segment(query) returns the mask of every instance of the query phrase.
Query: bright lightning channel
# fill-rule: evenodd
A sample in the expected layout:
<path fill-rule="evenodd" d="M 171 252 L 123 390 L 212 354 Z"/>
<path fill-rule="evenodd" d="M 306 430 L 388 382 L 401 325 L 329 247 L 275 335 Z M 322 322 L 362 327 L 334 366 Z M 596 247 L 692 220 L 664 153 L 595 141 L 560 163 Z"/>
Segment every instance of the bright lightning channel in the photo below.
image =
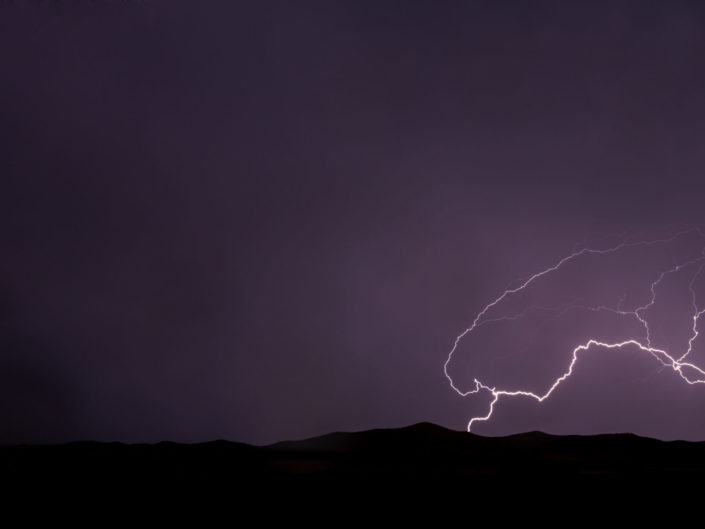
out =
<path fill-rule="evenodd" d="M 648 246 L 672 243 L 677 239 L 689 234 L 697 234 L 701 240 L 705 239 L 705 235 L 698 227 L 678 232 L 670 238 L 632 242 L 625 242 L 606 249 L 594 249 L 586 248 L 575 250 L 552 266 L 534 274 L 517 287 L 507 289 L 498 297 L 484 307 L 476 316 L 470 326 L 457 336 L 443 366 L 444 373 L 454 391 L 463 397 L 485 391 L 489 392 L 492 396 L 487 415 L 472 417 L 467 424 L 467 431 L 471 432 L 474 423 L 491 420 L 496 404 L 504 397 L 528 397 L 542 403 L 567 379 L 572 375 L 580 354 L 592 347 L 611 349 L 618 349 L 627 346 L 633 346 L 645 353 L 649 353 L 665 367 L 671 368 L 675 372 L 688 384 L 705 384 L 705 371 L 692 363 L 686 361 L 698 336 L 698 321 L 705 311 L 697 306 L 694 284 L 705 266 L 705 243 L 701 249 L 700 256 L 676 265 L 662 272 L 650 285 L 651 296 L 647 304 L 626 311 L 621 308 L 624 297 L 616 308 L 602 306 L 596 307 L 568 304 L 563 308 L 578 308 L 595 311 L 602 310 L 636 318 L 645 331 L 645 341 L 634 338 L 614 343 L 608 343 L 592 339 L 575 347 L 567 370 L 553 382 L 547 390 L 542 394 L 524 390 L 508 390 L 490 386 L 475 378 L 473 388 L 464 391 L 457 386 L 448 371 L 448 367 L 462 339 L 486 323 L 519 319 L 527 313 L 529 308 L 516 315 L 486 318 L 487 313 L 509 296 L 523 290 L 540 278 L 548 275 L 562 267 L 567 263 L 587 254 L 611 254 L 630 247 Z M 650 327 L 643 315 L 656 302 L 656 289 L 665 277 L 691 266 L 698 266 L 689 283 L 692 309 L 692 329 L 687 348 L 679 357 L 652 345 Z M 688 368 L 689 374 L 684 373 L 684 368 Z"/>

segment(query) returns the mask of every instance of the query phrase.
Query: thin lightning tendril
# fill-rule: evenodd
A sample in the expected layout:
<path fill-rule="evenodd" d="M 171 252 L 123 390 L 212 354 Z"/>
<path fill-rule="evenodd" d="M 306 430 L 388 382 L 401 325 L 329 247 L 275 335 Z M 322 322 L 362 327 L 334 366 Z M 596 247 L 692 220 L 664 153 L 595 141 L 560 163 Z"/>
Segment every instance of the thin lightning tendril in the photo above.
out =
<path fill-rule="evenodd" d="M 705 239 L 705 234 L 697 227 L 675 233 L 671 238 L 622 243 L 607 249 L 596 249 L 584 248 L 576 250 L 553 265 L 533 275 L 514 288 L 508 288 L 498 297 L 484 307 L 476 316 L 470 326 L 457 336 L 444 364 L 443 371 L 452 389 L 462 397 L 486 391 L 492 395 L 487 415 L 470 418 L 467 427 L 469 433 L 476 422 L 488 421 L 492 416 L 496 405 L 502 397 L 528 397 L 542 403 L 567 379 L 572 375 L 580 354 L 594 346 L 609 349 L 617 349 L 627 346 L 634 346 L 640 351 L 651 355 L 662 364 L 662 368 L 669 367 L 675 372 L 689 385 L 705 384 L 705 371 L 691 362 L 685 361 L 692 351 L 694 342 L 698 336 L 698 322 L 705 310 L 698 308 L 694 284 L 705 267 L 705 244 L 701 251 L 700 256 L 676 265 L 660 273 L 657 279 L 650 284 L 651 297 L 647 303 L 632 310 L 623 310 L 622 306 L 627 297 L 626 292 L 616 308 L 601 306 L 595 307 L 570 303 L 554 308 L 532 306 L 515 315 L 486 318 L 487 313 L 509 296 L 520 292 L 539 279 L 559 269 L 567 263 L 587 254 L 606 255 L 627 248 L 671 243 L 684 235 L 696 233 L 701 239 Z M 644 342 L 634 338 L 614 343 L 609 343 L 593 339 L 575 347 L 567 370 L 552 383 L 545 393 L 540 394 L 524 390 L 507 390 L 489 386 L 474 377 L 474 388 L 464 391 L 457 386 L 448 371 L 448 367 L 462 339 L 484 324 L 499 321 L 509 321 L 519 319 L 532 310 L 554 311 L 556 318 L 570 309 L 611 312 L 618 315 L 634 317 L 643 327 L 645 334 Z M 687 348 L 683 354 L 677 357 L 662 349 L 653 346 L 650 327 L 644 315 L 656 302 L 656 289 L 667 276 L 694 265 L 699 265 L 688 286 L 693 311 L 691 332 Z M 685 374 L 684 368 L 690 372 Z"/>

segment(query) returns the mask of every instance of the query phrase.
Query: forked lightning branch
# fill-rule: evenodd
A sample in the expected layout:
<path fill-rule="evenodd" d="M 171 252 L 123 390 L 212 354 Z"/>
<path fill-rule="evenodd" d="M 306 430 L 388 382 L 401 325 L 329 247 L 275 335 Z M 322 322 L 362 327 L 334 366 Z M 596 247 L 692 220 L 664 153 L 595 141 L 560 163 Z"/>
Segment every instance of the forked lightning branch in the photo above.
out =
<path fill-rule="evenodd" d="M 492 396 L 487 414 L 470 418 L 467 427 L 468 432 L 477 422 L 490 420 L 496 407 L 503 398 L 529 398 L 541 402 L 547 399 L 579 369 L 581 357 L 593 348 L 616 349 L 632 346 L 639 351 L 652 357 L 665 368 L 673 369 L 686 384 L 705 384 L 705 370 L 688 360 L 699 334 L 698 327 L 699 321 L 705 310 L 698 307 L 694 284 L 705 268 L 705 234 L 698 228 L 689 228 L 668 238 L 621 243 L 606 249 L 583 248 L 568 255 L 550 267 L 536 273 L 514 288 L 507 289 L 485 306 L 476 316 L 469 327 L 457 336 L 444 364 L 443 370 L 453 390 L 463 397 L 485 391 Z M 513 320 L 523 317 L 526 311 L 516 315 L 489 316 L 491 311 L 496 311 L 503 302 L 527 289 L 541 279 L 552 274 L 572 262 L 590 255 L 599 256 L 613 254 L 632 248 L 666 245 L 685 237 L 697 237 L 699 252 L 696 256 L 659 271 L 650 284 L 646 283 L 650 293 L 647 302 L 630 310 L 625 310 L 620 304 L 616 307 L 602 306 L 566 305 L 570 307 L 593 311 L 602 310 L 611 312 L 625 318 L 633 318 L 641 330 L 638 336 L 631 336 L 615 343 L 593 338 L 578 344 L 566 355 L 567 367 L 542 393 L 523 389 L 497 387 L 471 375 L 466 380 L 473 380 L 465 388 L 450 375 L 449 366 L 461 342 L 484 324 L 501 320 Z M 687 325 L 690 330 L 686 348 L 679 351 L 668 350 L 654 346 L 652 342 L 652 331 L 647 312 L 656 302 L 658 290 L 665 278 L 676 273 L 688 273 L 688 285 L 691 322 Z"/>

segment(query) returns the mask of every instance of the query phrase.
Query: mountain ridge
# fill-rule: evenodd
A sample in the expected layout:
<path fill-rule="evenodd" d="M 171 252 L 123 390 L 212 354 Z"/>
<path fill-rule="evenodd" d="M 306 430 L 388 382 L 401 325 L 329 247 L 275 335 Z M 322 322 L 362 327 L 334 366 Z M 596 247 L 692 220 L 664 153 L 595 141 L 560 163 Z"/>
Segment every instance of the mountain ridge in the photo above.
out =
<path fill-rule="evenodd" d="M 488 437 L 447 429 L 431 423 L 418 423 L 400 428 L 375 429 L 357 432 L 335 432 L 302 440 L 286 441 L 260 446 L 222 440 L 188 444 L 167 441 L 153 444 L 108 443 L 81 441 L 59 445 L 0 446 L 0 473 L 6 482 L 50 482 L 70 479 L 85 483 L 143 483 L 186 486 L 223 483 L 229 486 L 288 486 L 307 483 L 352 486 L 356 483 L 376 484 L 445 483 L 467 484 L 469 478 L 572 476 L 622 476 L 705 475 L 705 442 L 665 441 L 628 434 L 606 434 L 591 436 L 558 436 L 540 432 L 528 432 L 501 437 Z"/>

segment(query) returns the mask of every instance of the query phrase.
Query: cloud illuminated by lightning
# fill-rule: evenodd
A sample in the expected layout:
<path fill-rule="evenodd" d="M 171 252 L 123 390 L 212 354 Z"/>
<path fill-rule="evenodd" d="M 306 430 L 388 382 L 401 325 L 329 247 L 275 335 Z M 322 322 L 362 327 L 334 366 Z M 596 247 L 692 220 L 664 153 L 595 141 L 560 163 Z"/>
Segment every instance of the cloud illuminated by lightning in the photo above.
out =
<path fill-rule="evenodd" d="M 553 265 L 533 275 L 514 288 L 509 288 L 483 308 L 476 316 L 470 326 L 457 336 L 443 367 L 444 373 L 454 391 L 463 397 L 485 391 L 492 395 L 487 415 L 470 418 L 466 430 L 471 431 L 474 423 L 489 420 L 492 416 L 496 405 L 502 398 L 527 397 L 542 402 L 550 397 L 559 386 L 573 374 L 581 354 L 592 348 L 618 349 L 628 346 L 635 347 L 643 353 L 647 353 L 657 360 L 663 368 L 671 368 L 687 384 L 705 384 L 705 370 L 687 360 L 699 335 L 698 323 L 705 310 L 698 307 L 694 285 L 705 266 L 705 234 L 697 227 L 678 232 L 670 238 L 623 243 L 604 249 L 582 248 L 574 251 Z M 481 326 L 492 322 L 517 320 L 525 316 L 532 309 L 554 310 L 558 316 L 567 310 L 576 309 L 595 311 L 607 311 L 622 317 L 635 319 L 643 329 L 644 337 L 630 337 L 622 341 L 608 342 L 592 338 L 574 347 L 567 370 L 550 384 L 542 394 L 526 390 L 504 389 L 488 385 L 475 377 L 470 389 L 462 390 L 456 383 L 448 371 L 448 367 L 461 341 Z M 616 307 L 580 305 L 573 302 L 554 309 L 546 307 L 530 307 L 516 314 L 489 318 L 487 314 L 508 298 L 523 291 L 538 280 L 555 272 L 568 263 L 589 255 L 598 256 L 617 253 L 628 248 L 667 245 L 687 235 L 696 235 L 701 245 L 699 255 L 661 271 L 650 284 L 650 297 L 648 302 L 631 310 L 622 309 L 626 294 Z M 656 303 L 656 291 L 665 277 L 685 270 L 692 270 L 692 276 L 688 285 L 692 310 L 691 332 L 686 349 L 678 354 L 654 346 L 652 342 L 652 332 L 645 313 Z"/>

